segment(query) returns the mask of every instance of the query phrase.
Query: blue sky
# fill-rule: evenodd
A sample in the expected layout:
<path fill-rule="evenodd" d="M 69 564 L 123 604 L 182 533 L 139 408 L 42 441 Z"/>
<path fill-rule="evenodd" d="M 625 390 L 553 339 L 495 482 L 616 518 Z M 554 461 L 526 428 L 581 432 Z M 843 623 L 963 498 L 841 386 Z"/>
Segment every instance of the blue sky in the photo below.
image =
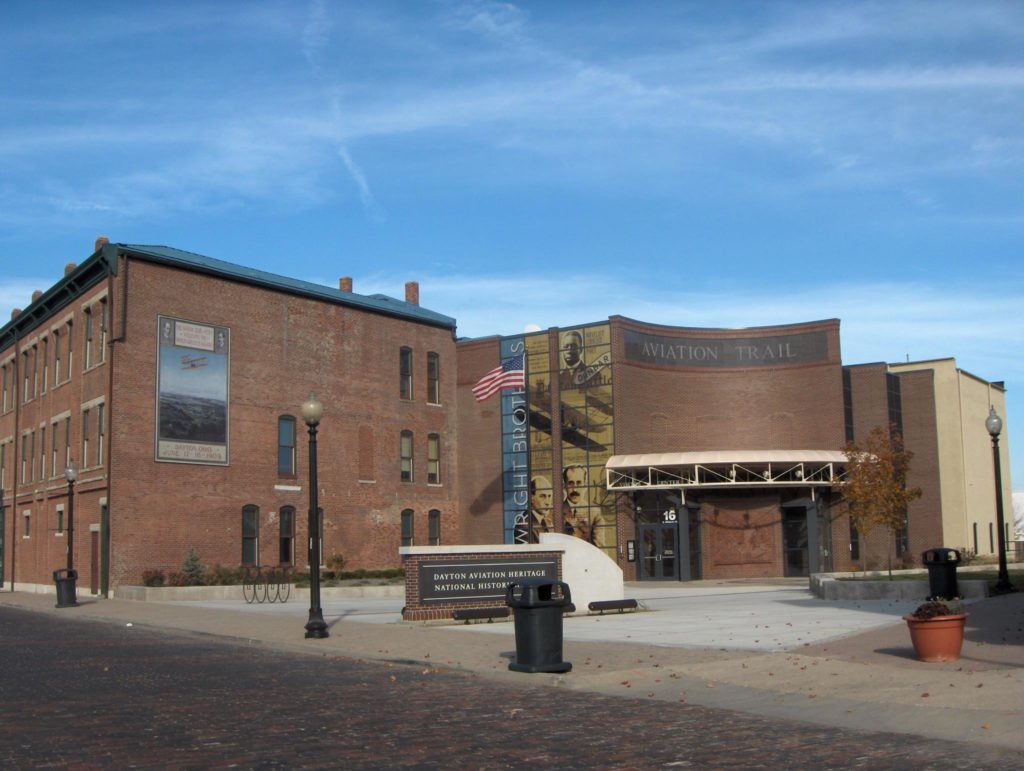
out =
<path fill-rule="evenodd" d="M 356 292 L 402 295 L 404 280 L 419 280 L 422 305 L 458 318 L 461 335 L 514 334 L 528 327 L 589 323 L 616 313 L 663 324 L 740 327 L 839 317 L 846 363 L 955 356 L 961 368 L 1008 385 L 1008 430 L 1024 412 L 1021 308 L 1024 297 L 1024 3 L 1014 2 L 258 2 L 7 2 L 0 4 L 0 218 L 0 319 L 61 276 L 64 262 L 85 258 L 100 232 L 119 242 L 169 245 L 335 287 L 339 275 L 353 276 Z M 1024 449 L 1014 461 L 1014 487 L 1024 491 Z"/>

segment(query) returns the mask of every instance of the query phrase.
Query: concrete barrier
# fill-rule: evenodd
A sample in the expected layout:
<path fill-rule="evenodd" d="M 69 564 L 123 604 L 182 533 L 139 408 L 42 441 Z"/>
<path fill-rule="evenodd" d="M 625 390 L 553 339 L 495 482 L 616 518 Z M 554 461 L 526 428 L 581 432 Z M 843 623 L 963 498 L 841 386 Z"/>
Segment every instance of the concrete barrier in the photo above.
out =
<path fill-rule="evenodd" d="M 817 597 L 827 600 L 923 600 L 930 594 L 927 570 L 910 570 L 906 571 L 893 571 L 894 576 L 920 575 L 921 578 L 889 580 L 888 571 L 844 572 L 811 574 L 810 589 Z M 962 598 L 967 600 L 988 597 L 988 583 L 984 580 L 973 580 L 965 577 L 970 574 L 958 570 L 957 583 Z M 840 580 L 853 578 L 859 580 Z"/>

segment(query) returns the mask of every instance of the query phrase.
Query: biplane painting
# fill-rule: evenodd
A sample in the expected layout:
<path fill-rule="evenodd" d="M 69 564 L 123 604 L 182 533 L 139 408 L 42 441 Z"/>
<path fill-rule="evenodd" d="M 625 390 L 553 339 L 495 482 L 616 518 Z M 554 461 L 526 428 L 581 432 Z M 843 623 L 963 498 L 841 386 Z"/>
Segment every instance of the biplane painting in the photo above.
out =
<path fill-rule="evenodd" d="M 226 327 L 206 325 L 160 316 L 158 320 L 159 353 L 157 391 L 157 460 L 225 465 L 228 461 L 228 378 L 230 330 Z"/>

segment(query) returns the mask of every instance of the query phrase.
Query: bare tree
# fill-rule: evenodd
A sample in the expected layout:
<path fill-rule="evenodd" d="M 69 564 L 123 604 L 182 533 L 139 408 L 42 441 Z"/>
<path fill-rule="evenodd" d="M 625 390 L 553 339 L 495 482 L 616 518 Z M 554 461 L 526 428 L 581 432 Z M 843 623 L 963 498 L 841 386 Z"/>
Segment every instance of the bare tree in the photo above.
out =
<path fill-rule="evenodd" d="M 909 503 L 923 495 L 920 488 L 908 488 L 906 482 L 913 453 L 904 448 L 902 436 L 897 431 L 876 425 L 862 444 L 851 442 L 843 449 L 847 459 L 846 473 L 839 488 L 847 504 L 851 523 L 858 533 L 865 536 L 876 527 L 884 527 L 889 533 L 888 563 L 890 578 L 892 569 L 892 544 L 895 533 L 906 521 Z"/>

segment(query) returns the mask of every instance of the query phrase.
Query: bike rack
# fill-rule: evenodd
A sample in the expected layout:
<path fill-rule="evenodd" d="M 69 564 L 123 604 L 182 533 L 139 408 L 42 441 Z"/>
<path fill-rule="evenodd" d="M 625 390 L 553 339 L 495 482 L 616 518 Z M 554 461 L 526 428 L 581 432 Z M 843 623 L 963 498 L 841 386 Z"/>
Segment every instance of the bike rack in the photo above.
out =
<path fill-rule="evenodd" d="M 243 582 L 243 596 L 247 603 L 287 602 L 291 592 L 290 567 L 272 567 L 265 570 L 260 565 L 253 568 L 247 568 L 245 578 Z"/>

